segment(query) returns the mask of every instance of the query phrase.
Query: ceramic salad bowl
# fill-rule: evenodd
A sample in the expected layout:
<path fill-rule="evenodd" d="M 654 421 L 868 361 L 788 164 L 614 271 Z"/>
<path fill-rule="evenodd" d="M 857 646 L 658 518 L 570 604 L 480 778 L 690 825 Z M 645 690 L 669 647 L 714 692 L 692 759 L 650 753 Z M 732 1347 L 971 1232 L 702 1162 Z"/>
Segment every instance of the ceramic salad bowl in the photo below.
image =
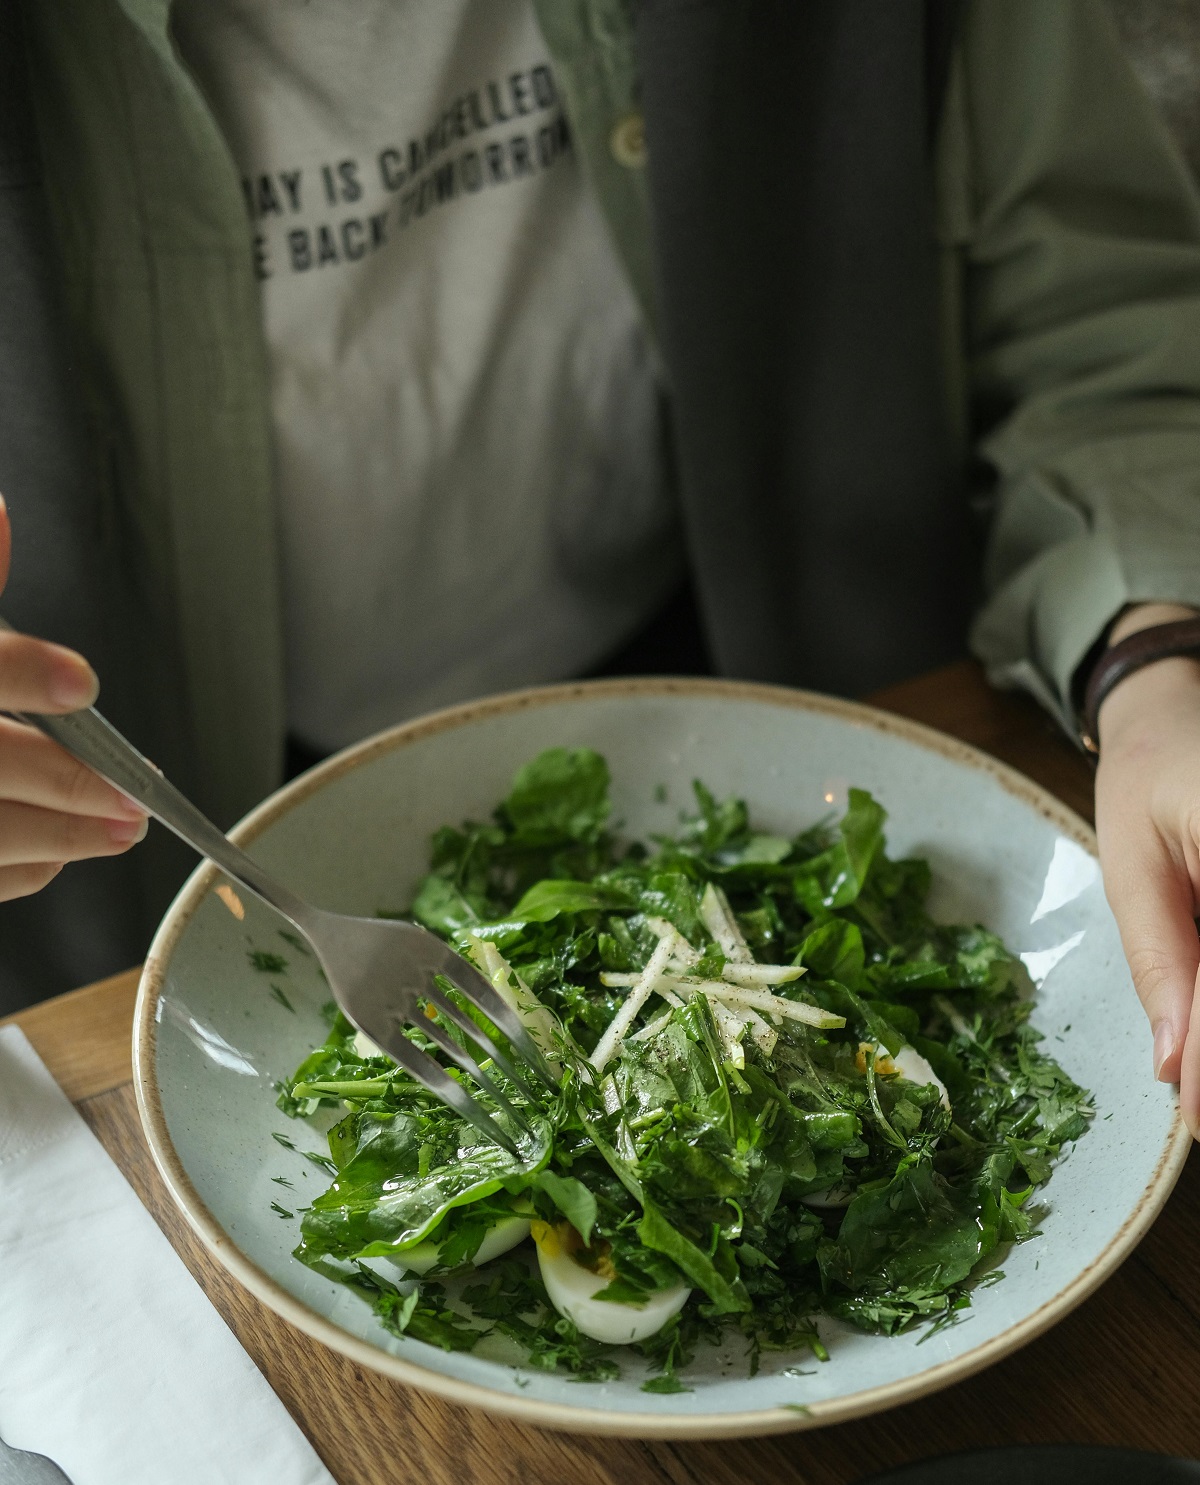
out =
<path fill-rule="evenodd" d="M 751 1377 L 738 1343 L 701 1350 L 684 1375 L 688 1391 L 647 1393 L 636 1357 L 616 1382 L 591 1383 L 388 1334 L 356 1296 L 293 1259 L 299 1221 L 289 1210 L 316 1196 L 328 1179 L 301 1154 L 325 1149 L 321 1131 L 278 1112 L 273 1088 L 326 1034 L 320 1011 L 328 995 L 313 965 L 279 935 L 285 925 L 260 903 L 232 898 L 218 871 L 204 864 L 190 877 L 157 933 L 142 978 L 135 1029 L 135 1079 L 147 1140 L 176 1202 L 218 1261 L 275 1311 L 332 1347 L 405 1383 L 549 1427 L 650 1437 L 703 1438 L 788 1430 L 843 1420 L 908 1401 L 973 1373 L 1038 1335 L 1093 1291 L 1140 1240 L 1170 1192 L 1190 1145 L 1173 1090 L 1152 1080 L 1148 1032 L 1102 891 L 1092 831 L 1032 782 L 955 740 L 867 707 L 784 689 L 716 681 L 603 681 L 521 692 L 451 709 L 383 733 L 335 757 L 269 798 L 233 831 L 233 838 L 301 896 L 332 910 L 362 914 L 405 908 L 427 866 L 429 837 L 442 824 L 486 818 L 518 767 L 548 746 L 591 747 L 609 760 L 616 825 L 625 837 L 643 838 L 675 829 L 696 777 L 718 794 L 744 797 L 758 826 L 790 836 L 843 804 L 850 785 L 869 789 L 887 809 L 889 851 L 927 857 L 933 870 L 932 912 L 943 921 L 982 922 L 1018 953 L 1038 990 L 1033 1018 L 1069 1075 L 1093 1091 L 1097 1117 L 1039 1196 L 1046 1210 L 1039 1237 L 1004 1255 L 1004 1279 L 973 1294 L 970 1324 L 884 1337 L 821 1320 L 829 1362 L 767 1352 Z"/>

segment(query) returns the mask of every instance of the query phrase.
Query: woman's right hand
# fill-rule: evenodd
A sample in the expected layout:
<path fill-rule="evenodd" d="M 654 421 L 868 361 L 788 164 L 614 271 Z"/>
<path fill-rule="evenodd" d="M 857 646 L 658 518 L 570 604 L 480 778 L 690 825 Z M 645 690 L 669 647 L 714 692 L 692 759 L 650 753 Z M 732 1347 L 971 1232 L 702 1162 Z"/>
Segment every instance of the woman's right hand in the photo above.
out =
<path fill-rule="evenodd" d="M 0 716 L 0 902 L 30 894 L 43 888 L 69 861 L 121 854 L 146 835 L 147 814 L 40 732 Z M 83 658 L 69 649 L 19 634 L 0 632 L 0 712 L 65 713 L 93 704 L 99 691 L 97 677 Z M 4 502 L 0 496 L 0 593 L 7 579 L 11 549 L 11 531 Z"/>

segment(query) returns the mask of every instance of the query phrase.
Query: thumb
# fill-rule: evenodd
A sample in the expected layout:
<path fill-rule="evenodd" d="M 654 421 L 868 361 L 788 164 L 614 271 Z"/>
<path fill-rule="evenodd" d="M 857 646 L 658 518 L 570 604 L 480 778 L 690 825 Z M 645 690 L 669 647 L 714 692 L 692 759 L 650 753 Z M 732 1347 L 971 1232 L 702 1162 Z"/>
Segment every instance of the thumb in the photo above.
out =
<path fill-rule="evenodd" d="M 1152 845 L 1120 840 L 1110 856 L 1105 878 L 1107 896 L 1115 916 L 1138 995 L 1154 1032 L 1154 1074 L 1162 1081 L 1179 1082 L 1183 1052 L 1193 1009 L 1200 958 L 1200 943 L 1194 918 L 1194 891 L 1186 868 L 1175 860 L 1156 835 Z"/>
<path fill-rule="evenodd" d="M 0 592 L 2 592 L 7 580 L 9 569 L 11 553 L 11 528 L 3 495 L 0 493 Z"/>

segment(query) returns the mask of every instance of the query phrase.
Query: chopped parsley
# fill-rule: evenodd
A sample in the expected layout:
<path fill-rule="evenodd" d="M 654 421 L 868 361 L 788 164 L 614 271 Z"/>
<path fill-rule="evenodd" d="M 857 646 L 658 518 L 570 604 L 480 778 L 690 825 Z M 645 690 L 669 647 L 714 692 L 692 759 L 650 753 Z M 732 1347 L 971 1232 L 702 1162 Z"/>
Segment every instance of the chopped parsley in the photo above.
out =
<path fill-rule="evenodd" d="M 252 967 L 260 973 L 285 974 L 287 969 L 287 961 L 282 955 L 269 951 L 257 949 L 247 951 L 247 956 Z"/>

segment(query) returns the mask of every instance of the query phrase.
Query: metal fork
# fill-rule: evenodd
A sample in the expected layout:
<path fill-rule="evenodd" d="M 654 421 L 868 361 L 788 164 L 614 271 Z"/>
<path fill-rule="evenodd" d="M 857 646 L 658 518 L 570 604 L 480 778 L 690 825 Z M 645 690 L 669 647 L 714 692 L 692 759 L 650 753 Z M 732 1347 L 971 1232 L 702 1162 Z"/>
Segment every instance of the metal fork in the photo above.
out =
<path fill-rule="evenodd" d="M 512 1061 L 478 1023 L 434 985 L 434 976 L 443 977 L 493 1024 L 552 1092 L 558 1087 L 542 1055 L 517 1014 L 476 968 L 433 934 L 413 923 L 400 920 L 352 917 L 320 909 L 298 898 L 238 848 L 114 728 L 94 707 L 58 716 L 9 713 L 17 720 L 36 727 L 138 804 L 244 887 L 282 914 L 309 942 L 324 972 L 337 1005 L 349 1020 L 425 1088 L 511 1154 L 520 1155 L 515 1141 L 457 1080 L 404 1034 L 403 1025 L 417 1025 L 455 1064 L 489 1094 L 523 1132 L 530 1132 L 526 1119 L 447 1029 L 453 1024 L 532 1101 L 530 1089 Z M 421 1003 L 438 1014 L 435 1020 L 421 1010 Z M 0 629 L 12 631 L 1 618 Z"/>
<path fill-rule="evenodd" d="M 0 1485 L 72 1485 L 69 1477 L 52 1461 L 42 1454 L 15 1448 L 0 1440 Z"/>

